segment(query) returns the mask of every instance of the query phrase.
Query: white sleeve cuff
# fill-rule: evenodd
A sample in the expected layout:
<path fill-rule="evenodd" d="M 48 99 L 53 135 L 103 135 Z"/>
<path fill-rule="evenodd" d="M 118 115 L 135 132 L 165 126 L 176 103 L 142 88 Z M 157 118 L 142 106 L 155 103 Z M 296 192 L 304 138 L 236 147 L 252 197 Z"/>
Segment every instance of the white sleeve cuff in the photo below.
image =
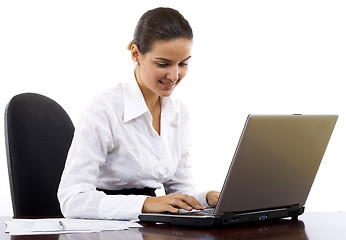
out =
<path fill-rule="evenodd" d="M 100 204 L 99 213 L 101 219 L 107 219 L 128 220 L 139 220 L 138 217 L 142 212 L 142 208 L 144 202 L 148 196 L 142 195 L 108 195 L 103 198 Z"/>
<path fill-rule="evenodd" d="M 197 200 L 198 201 L 205 207 L 209 207 L 208 203 L 207 202 L 206 196 L 208 192 L 209 191 L 203 191 L 205 192 L 201 192 L 197 193 L 195 197 Z"/>

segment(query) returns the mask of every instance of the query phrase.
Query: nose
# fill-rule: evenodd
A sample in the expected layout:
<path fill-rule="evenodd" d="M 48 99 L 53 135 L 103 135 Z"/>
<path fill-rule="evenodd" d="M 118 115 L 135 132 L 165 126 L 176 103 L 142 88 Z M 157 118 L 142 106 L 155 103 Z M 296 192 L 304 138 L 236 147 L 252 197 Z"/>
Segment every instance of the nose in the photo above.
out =
<path fill-rule="evenodd" d="M 175 66 L 172 66 L 167 74 L 167 79 L 171 80 L 173 82 L 177 81 L 179 78 L 179 68 Z"/>

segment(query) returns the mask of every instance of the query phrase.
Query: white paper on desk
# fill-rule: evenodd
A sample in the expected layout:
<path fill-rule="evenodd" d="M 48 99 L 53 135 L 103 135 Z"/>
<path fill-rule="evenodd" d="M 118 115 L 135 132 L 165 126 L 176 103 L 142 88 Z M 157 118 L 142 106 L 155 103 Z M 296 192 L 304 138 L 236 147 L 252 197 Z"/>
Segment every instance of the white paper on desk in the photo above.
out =
<path fill-rule="evenodd" d="M 104 220 L 73 219 L 57 218 L 50 218 L 46 219 L 13 219 L 12 221 L 4 222 L 7 226 L 6 232 L 8 232 L 12 235 L 28 235 L 49 234 L 68 233 L 89 232 L 93 232 L 122 230 L 126 230 L 133 227 L 142 227 L 138 223 L 126 221 Z M 59 221 L 63 222 L 64 229 L 61 228 Z"/>

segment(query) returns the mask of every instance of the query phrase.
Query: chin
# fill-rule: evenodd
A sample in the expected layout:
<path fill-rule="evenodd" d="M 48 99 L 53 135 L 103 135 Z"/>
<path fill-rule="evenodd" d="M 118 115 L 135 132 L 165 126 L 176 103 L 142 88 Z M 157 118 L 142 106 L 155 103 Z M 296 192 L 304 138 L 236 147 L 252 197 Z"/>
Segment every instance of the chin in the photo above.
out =
<path fill-rule="evenodd" d="M 171 96 L 173 92 L 168 92 L 160 94 L 160 97 L 167 97 Z"/>

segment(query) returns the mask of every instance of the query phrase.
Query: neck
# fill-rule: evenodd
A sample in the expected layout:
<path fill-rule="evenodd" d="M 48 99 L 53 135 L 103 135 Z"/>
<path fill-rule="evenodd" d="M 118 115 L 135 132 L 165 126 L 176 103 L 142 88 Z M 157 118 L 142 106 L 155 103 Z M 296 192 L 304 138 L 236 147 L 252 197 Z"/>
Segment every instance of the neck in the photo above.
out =
<path fill-rule="evenodd" d="M 149 110 L 153 120 L 152 123 L 152 125 L 156 132 L 160 135 L 160 131 L 161 111 L 161 101 L 160 97 L 149 89 L 144 86 L 142 86 L 138 80 L 137 76 L 136 75 L 136 79 L 140 89 L 142 93 L 146 104 Z"/>
<path fill-rule="evenodd" d="M 138 67 L 135 70 L 135 77 L 143 96 L 147 106 L 150 111 L 151 112 L 158 109 L 159 107 L 159 110 L 161 105 L 160 100 L 160 96 L 159 96 L 141 84 L 137 76 Z"/>
<path fill-rule="evenodd" d="M 152 112 L 156 110 L 160 110 L 161 108 L 161 104 L 160 97 L 156 97 L 158 98 L 149 98 L 148 101 L 145 97 L 145 101 L 147 106 L 151 113 Z"/>

